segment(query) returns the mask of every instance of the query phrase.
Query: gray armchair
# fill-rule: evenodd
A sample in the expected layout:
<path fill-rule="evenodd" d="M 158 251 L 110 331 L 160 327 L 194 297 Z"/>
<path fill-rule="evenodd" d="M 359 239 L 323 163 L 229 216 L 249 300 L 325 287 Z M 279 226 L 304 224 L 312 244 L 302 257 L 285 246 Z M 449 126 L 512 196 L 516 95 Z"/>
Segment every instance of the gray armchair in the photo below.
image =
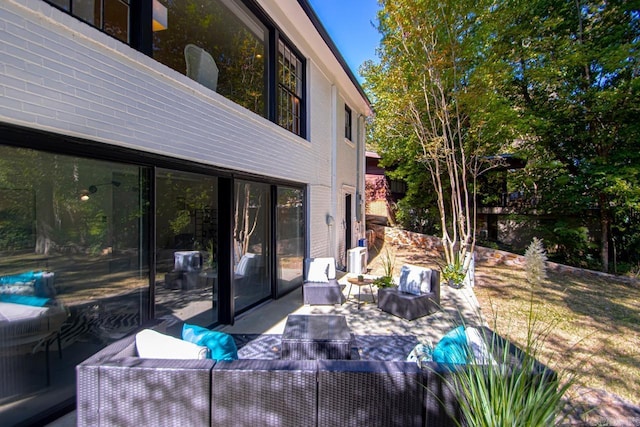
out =
<path fill-rule="evenodd" d="M 440 272 L 437 270 L 431 270 L 430 277 L 430 291 L 417 295 L 405 292 L 403 292 L 399 287 L 389 288 L 378 289 L 378 307 L 384 311 L 407 320 L 412 320 L 432 313 L 440 309 Z"/>
<path fill-rule="evenodd" d="M 186 64 L 186 75 L 204 86 L 214 91 L 217 91 L 217 86 L 219 70 L 212 56 L 205 50 L 193 44 L 187 44 L 184 49 L 184 52 Z"/>
<path fill-rule="evenodd" d="M 305 260 L 305 282 L 303 285 L 303 300 L 305 305 L 329 305 L 342 304 L 345 300 L 341 287 L 336 278 L 335 258 L 330 257 L 324 258 L 314 258 Z"/>

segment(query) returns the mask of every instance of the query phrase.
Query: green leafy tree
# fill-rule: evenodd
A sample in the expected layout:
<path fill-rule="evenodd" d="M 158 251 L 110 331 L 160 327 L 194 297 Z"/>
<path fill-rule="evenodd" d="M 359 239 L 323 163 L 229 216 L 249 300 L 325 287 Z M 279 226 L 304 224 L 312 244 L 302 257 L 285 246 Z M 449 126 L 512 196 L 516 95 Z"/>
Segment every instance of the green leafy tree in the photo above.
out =
<path fill-rule="evenodd" d="M 399 169 L 409 184 L 409 192 L 416 191 L 425 176 L 431 182 L 439 217 L 439 224 L 446 262 L 451 265 L 456 259 L 467 260 L 466 254 L 474 250 L 476 222 L 475 193 L 477 177 L 493 163 L 485 161 L 508 141 L 501 127 L 496 125 L 495 117 L 488 114 L 471 114 L 481 108 L 488 113 L 484 105 L 497 105 L 498 100 L 473 78 L 473 71 L 482 55 L 483 35 L 479 32 L 482 22 L 479 18 L 484 3 L 468 1 L 383 1 L 379 17 L 382 44 L 379 50 L 380 63 L 367 62 L 363 68 L 363 73 L 377 113 L 373 124 L 372 139 L 386 162 L 401 165 Z"/>
<path fill-rule="evenodd" d="M 369 62 L 363 67 L 366 83 L 377 112 L 371 139 L 386 163 L 400 164 L 410 190 L 420 188 L 414 179 L 432 180 L 447 260 L 454 258 L 452 247 L 473 247 L 475 193 L 478 189 L 476 179 L 490 166 L 482 160 L 499 153 L 513 153 L 529 160 L 527 169 L 520 174 L 520 183 L 529 191 L 539 212 L 559 219 L 569 215 L 583 219 L 562 232 L 573 236 L 585 229 L 600 231 L 599 265 L 608 272 L 612 240 L 628 255 L 639 245 L 640 225 L 637 213 L 640 208 L 640 151 L 637 146 L 640 134 L 640 70 L 638 52 L 640 37 L 639 1 L 598 2 L 594 1 L 510 0 L 496 3 L 457 1 L 402 0 L 381 2 L 379 64 Z M 596 211 L 598 226 L 587 224 L 585 212 Z M 591 248 L 582 244 L 582 248 L 566 248 L 568 258 Z M 562 244 L 552 248 L 562 252 Z M 427 174 L 417 173 L 421 167 Z"/>
<path fill-rule="evenodd" d="M 484 66 L 483 79 L 496 92 L 502 93 L 518 113 L 518 122 L 528 138 L 523 138 L 523 148 L 535 157 L 530 167 L 537 168 L 538 181 L 545 194 L 540 208 L 554 215 L 581 214 L 590 209 L 597 209 L 600 232 L 600 265 L 605 272 L 609 269 L 611 231 L 620 229 L 614 219 L 640 207 L 640 151 L 637 146 L 640 135 L 640 71 L 638 59 L 638 44 L 640 40 L 640 18 L 637 1 L 598 2 L 581 0 L 560 2 L 547 0 L 527 1 L 516 0 L 498 3 L 491 11 L 486 22 L 487 29 L 493 36 Z"/>

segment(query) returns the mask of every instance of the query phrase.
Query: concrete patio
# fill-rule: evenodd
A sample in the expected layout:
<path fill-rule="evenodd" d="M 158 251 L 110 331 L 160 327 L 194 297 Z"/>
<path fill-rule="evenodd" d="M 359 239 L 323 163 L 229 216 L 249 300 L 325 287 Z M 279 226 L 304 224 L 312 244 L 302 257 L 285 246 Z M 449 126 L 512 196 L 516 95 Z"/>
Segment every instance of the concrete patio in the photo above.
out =
<path fill-rule="evenodd" d="M 413 335 L 421 342 L 430 340 L 435 344 L 446 332 L 462 323 L 473 326 L 481 323 L 479 306 L 472 288 L 454 289 L 444 285 L 441 288 L 441 310 L 428 316 L 408 321 L 379 310 L 370 293 L 368 287 L 362 287 L 362 303 L 358 309 L 357 295 L 358 289 L 354 286 L 350 297 L 343 305 L 329 306 L 311 306 L 303 304 L 302 290 L 298 289 L 278 300 L 270 301 L 238 318 L 233 326 L 224 326 L 218 329 L 231 334 L 282 334 L 288 314 L 337 314 L 345 316 L 352 333 L 356 335 L 392 335 L 402 336 Z M 349 289 L 348 276 L 343 273 L 338 282 L 343 286 L 343 294 L 347 297 Z M 374 286 L 374 296 L 378 293 Z"/>

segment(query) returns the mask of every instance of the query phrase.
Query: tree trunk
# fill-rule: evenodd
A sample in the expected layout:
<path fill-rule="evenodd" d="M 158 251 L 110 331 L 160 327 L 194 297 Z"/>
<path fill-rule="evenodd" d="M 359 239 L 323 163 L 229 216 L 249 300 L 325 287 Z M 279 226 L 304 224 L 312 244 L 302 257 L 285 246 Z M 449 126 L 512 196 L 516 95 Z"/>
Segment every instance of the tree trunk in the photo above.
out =
<path fill-rule="evenodd" d="M 602 272 L 609 272 L 609 232 L 610 218 L 609 211 L 606 206 L 607 200 L 606 196 L 602 194 L 599 196 L 600 202 L 600 214 L 601 236 L 601 256 Z"/>

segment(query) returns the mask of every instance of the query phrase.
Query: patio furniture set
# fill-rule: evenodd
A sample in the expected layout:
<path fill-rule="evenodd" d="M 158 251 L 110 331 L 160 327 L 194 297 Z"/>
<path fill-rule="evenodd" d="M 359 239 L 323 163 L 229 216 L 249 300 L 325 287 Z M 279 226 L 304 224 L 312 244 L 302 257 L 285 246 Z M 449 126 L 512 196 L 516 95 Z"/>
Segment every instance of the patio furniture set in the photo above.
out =
<path fill-rule="evenodd" d="M 459 369 L 443 363 L 373 360 L 351 360 L 352 336 L 343 315 L 289 315 L 281 339 L 281 359 L 244 359 L 225 361 L 200 358 L 202 348 L 189 351 L 194 359 L 149 357 L 135 336 L 126 337 L 110 345 L 77 366 L 77 426 L 163 425 L 188 426 L 259 426 L 266 425 L 289 426 L 454 426 L 460 418 L 459 406 L 449 386 L 451 378 Z M 383 293 L 378 299 L 381 309 L 402 317 L 411 318 L 434 309 L 435 305 L 421 303 L 419 298 L 405 297 L 403 290 Z M 439 300 L 439 275 L 413 271 L 404 278 Z M 306 301 L 343 301 L 333 293 L 337 282 L 323 282 L 334 290 L 322 294 L 316 282 L 304 290 Z M 505 341 L 486 328 L 485 333 L 499 344 L 491 350 L 500 355 Z M 509 352 L 512 356 L 507 364 L 518 365 L 518 350 L 510 344 Z M 318 271 L 330 276 L 331 261 L 322 260 Z M 164 324 L 152 328 L 164 332 Z"/>
<path fill-rule="evenodd" d="M 378 290 L 377 308 L 404 319 L 411 320 L 425 316 L 439 310 L 440 298 L 440 271 L 411 265 L 403 265 L 397 287 L 382 288 Z M 341 286 L 336 277 L 335 258 L 315 258 L 306 260 L 306 279 L 303 285 L 303 301 L 305 305 L 340 305 L 345 302 Z M 348 299 L 353 285 L 358 286 L 358 296 L 357 301 L 359 310 L 361 303 L 361 287 L 369 286 L 374 304 L 376 301 L 371 286 L 374 280 L 361 276 L 346 278 L 349 284 Z"/>
<path fill-rule="evenodd" d="M 139 357 L 135 336 L 124 338 L 112 344 L 77 366 L 77 426 L 167 425 L 184 426 L 363 426 L 454 426 L 460 417 L 458 403 L 449 387 L 449 381 L 459 368 L 433 362 L 422 363 L 390 361 L 351 360 L 341 351 L 327 354 L 322 346 L 307 346 L 313 336 L 322 342 L 328 330 L 337 329 L 338 335 L 342 335 L 344 318 L 310 315 L 303 318 L 292 316 L 290 329 L 295 331 L 282 334 L 283 358 L 275 360 L 247 359 L 220 361 L 209 359 L 160 359 Z M 509 364 L 518 364 L 518 350 L 511 345 Z M 299 331 L 320 329 L 324 323 L 325 328 L 318 333 Z M 287 345 L 300 346 L 299 351 L 294 349 L 285 350 Z M 318 323 L 304 327 L 311 317 Z M 494 348 L 494 354 L 501 354 L 502 349 Z M 324 359 L 328 356 L 341 359 Z M 493 335 L 502 344 L 502 339 Z"/>

